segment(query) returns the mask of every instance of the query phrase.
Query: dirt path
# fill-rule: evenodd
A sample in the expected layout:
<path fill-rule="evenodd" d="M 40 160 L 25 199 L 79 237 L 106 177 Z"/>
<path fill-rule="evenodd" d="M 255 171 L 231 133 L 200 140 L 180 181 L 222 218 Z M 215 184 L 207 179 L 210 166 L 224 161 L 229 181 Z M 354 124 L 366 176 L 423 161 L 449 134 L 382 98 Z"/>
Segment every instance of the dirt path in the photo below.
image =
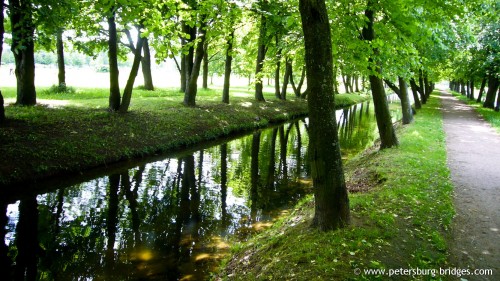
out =
<path fill-rule="evenodd" d="M 493 276 L 461 276 L 468 280 L 500 280 L 500 135 L 486 122 L 479 117 L 474 110 L 446 92 L 442 94 L 444 125 L 448 158 L 448 165 L 451 171 L 451 179 L 455 186 L 454 202 L 457 214 L 453 224 L 450 247 L 451 253 L 450 259 L 452 267 L 475 270 L 476 269 L 493 269 Z"/>

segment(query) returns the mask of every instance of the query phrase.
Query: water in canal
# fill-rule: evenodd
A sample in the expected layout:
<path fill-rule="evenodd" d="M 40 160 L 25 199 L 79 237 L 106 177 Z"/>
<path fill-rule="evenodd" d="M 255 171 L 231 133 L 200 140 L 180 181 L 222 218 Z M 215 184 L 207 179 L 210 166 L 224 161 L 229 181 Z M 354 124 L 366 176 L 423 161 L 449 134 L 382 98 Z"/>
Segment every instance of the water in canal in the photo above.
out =
<path fill-rule="evenodd" d="M 268 226 L 302 197 L 311 191 L 307 155 L 308 136 L 307 131 L 307 118 L 273 128 L 258 131 L 243 137 L 193 152 L 187 152 L 130 168 L 116 169 L 110 174 L 41 194 L 21 197 L 0 204 L 0 222 L 5 245 L 0 242 L 0 259 L 3 277 L 10 271 L 12 276 L 26 276 L 30 280 L 206 280 L 221 257 L 229 252 L 228 238 L 242 240 Z M 376 125 L 371 105 L 364 103 L 336 112 L 343 157 L 348 157 L 371 145 L 376 136 Z"/>

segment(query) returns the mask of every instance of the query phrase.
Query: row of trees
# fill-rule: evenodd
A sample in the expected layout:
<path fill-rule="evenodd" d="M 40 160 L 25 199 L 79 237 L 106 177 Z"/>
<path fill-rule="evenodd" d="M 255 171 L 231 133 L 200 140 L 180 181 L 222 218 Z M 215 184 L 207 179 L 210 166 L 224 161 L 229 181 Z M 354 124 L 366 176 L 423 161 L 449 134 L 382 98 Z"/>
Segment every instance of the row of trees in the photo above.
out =
<path fill-rule="evenodd" d="M 398 142 L 389 113 L 384 82 L 399 95 L 403 109 L 403 123 L 410 123 L 412 111 L 408 96 L 408 83 L 411 88 L 416 109 L 425 103 L 433 88 L 433 82 L 440 78 L 447 66 L 446 62 L 462 52 L 456 48 L 470 34 L 468 18 L 479 17 L 487 23 L 495 22 L 497 3 L 490 0 L 464 1 L 386 0 L 331 1 L 291 0 L 222 1 L 218 0 L 103 0 L 89 1 L 67 0 L 9 0 L 8 9 L 18 83 L 17 103 L 23 105 L 36 104 L 34 57 L 35 41 L 42 45 L 55 42 L 61 69 L 59 82 L 64 83 L 63 31 L 70 35 L 72 44 L 80 50 L 92 55 L 106 49 L 109 57 L 110 80 L 109 111 L 128 112 L 134 83 L 140 64 L 146 73 L 150 65 L 149 44 L 155 48 L 157 61 L 168 57 L 175 58 L 181 79 L 180 84 L 186 106 L 195 106 L 199 75 L 202 69 L 208 70 L 210 58 L 221 57 L 224 67 L 223 102 L 229 103 L 230 76 L 235 62 L 254 67 L 255 99 L 264 102 L 262 79 L 266 68 L 274 69 L 275 98 L 286 99 L 287 86 L 290 82 L 296 96 L 309 98 L 310 127 L 314 184 L 318 192 L 316 197 L 317 213 L 315 220 L 322 229 L 333 229 L 348 223 L 348 206 L 337 138 L 336 120 L 331 120 L 338 75 L 343 77 L 348 90 L 352 90 L 356 80 L 368 78 L 373 98 L 382 149 L 397 146 Z M 133 53 L 134 60 L 128 80 L 122 94 L 118 80 L 118 58 L 128 51 Z M 305 77 L 307 77 L 307 90 L 301 90 Z M 337 209 L 328 209 L 333 199 Z M 483 17 L 484 12 L 490 12 L 492 17 Z M 134 30 L 138 34 L 136 39 L 131 38 Z M 128 39 L 120 45 L 121 37 Z M 332 223 L 331 217 L 340 218 Z"/>
<path fill-rule="evenodd" d="M 478 102 L 482 102 L 484 107 L 500 111 L 500 100 L 498 97 L 495 105 L 495 99 L 500 86 L 500 18 L 499 14 L 500 10 L 500 4 L 498 1 L 491 4 L 491 9 L 486 10 L 482 17 L 468 17 L 468 24 L 464 33 L 469 35 L 462 38 L 457 47 L 460 51 L 450 62 L 453 67 L 450 67 L 451 71 L 450 78 L 450 89 L 465 95 L 470 99 Z M 477 99 L 474 93 L 475 89 L 480 84 Z M 486 95 L 483 102 L 483 97 L 486 92 Z"/>
<path fill-rule="evenodd" d="M 291 84 L 296 96 L 308 94 L 303 88 L 305 75 L 303 37 L 299 22 L 298 1 L 267 0 L 251 1 L 192 0 L 176 1 L 172 0 L 82 1 L 77 0 L 49 1 L 31 0 L 26 1 L 11 1 L 5 5 L 11 20 L 7 25 L 7 32 L 11 33 L 14 53 L 31 53 L 30 44 L 40 49 L 52 49 L 58 53 L 61 66 L 60 84 L 65 83 L 64 72 L 64 40 L 76 49 L 93 56 L 102 51 L 108 51 L 110 59 L 110 110 L 118 110 L 117 98 L 120 91 L 116 78 L 115 57 L 125 57 L 127 53 L 138 54 L 142 66 L 146 89 L 154 89 L 150 68 L 151 62 L 150 45 L 154 48 L 157 61 L 174 57 L 181 77 L 180 86 L 186 93 L 185 104 L 192 106 L 196 104 L 195 83 L 203 68 L 205 78 L 209 71 L 225 75 L 224 102 L 229 102 L 230 75 L 235 70 L 240 74 L 255 75 L 255 95 L 257 100 L 263 100 L 262 89 L 262 77 L 274 71 L 276 97 L 286 99 L 287 84 Z M 417 77 L 420 70 L 432 80 L 437 78 L 439 73 L 432 66 L 444 59 L 455 28 L 450 24 L 463 7 L 457 3 L 446 4 L 399 0 L 365 1 L 339 1 L 328 3 L 327 12 L 332 21 L 331 26 L 338 34 L 332 38 L 332 53 L 336 59 L 334 65 L 334 77 L 342 77 L 347 92 L 352 92 L 373 72 L 382 78 L 398 82 L 400 75 L 408 83 L 412 77 Z M 373 6 L 373 21 L 377 35 L 373 38 L 360 36 L 367 18 L 364 12 L 366 6 Z M 36 93 L 33 89 L 17 99 L 18 104 L 28 105 L 36 102 Z M 124 90 L 125 105 L 121 111 L 127 111 L 129 87 Z M 379 63 L 383 73 L 377 74 L 376 67 L 368 67 L 368 63 Z M 139 36 L 135 41 L 132 35 L 139 32 Z M 135 71 L 128 76 L 133 80 Z M 335 78 L 335 91 L 338 92 Z"/>

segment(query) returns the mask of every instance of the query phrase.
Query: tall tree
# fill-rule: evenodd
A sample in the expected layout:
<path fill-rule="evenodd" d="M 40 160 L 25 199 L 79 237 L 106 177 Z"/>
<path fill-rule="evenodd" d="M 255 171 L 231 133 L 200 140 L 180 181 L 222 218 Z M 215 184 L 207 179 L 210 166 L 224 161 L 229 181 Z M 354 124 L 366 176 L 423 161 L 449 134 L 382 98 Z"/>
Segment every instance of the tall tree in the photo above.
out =
<path fill-rule="evenodd" d="M 143 75 L 144 81 L 144 89 L 152 91 L 154 90 L 154 86 L 153 81 L 151 67 L 151 54 L 150 49 L 149 42 L 148 38 L 144 38 L 143 47 L 143 55 L 141 61 L 141 67 Z"/>
<path fill-rule="evenodd" d="M 121 98 L 119 86 L 119 80 L 118 57 L 118 41 L 116 25 L 116 12 L 115 7 L 112 7 L 107 18 L 109 29 L 108 49 L 108 53 L 110 76 L 110 85 L 109 108 L 110 111 L 118 111 L 120 107 L 121 102 Z"/>
<path fill-rule="evenodd" d="M 381 143 L 381 149 L 393 147 L 398 145 L 398 141 L 392 123 L 392 121 L 388 106 L 386 95 L 381 76 L 381 68 L 376 58 L 379 52 L 376 47 L 373 47 L 373 54 L 369 57 L 370 67 L 370 73 L 369 77 L 377 122 Z M 375 32 L 374 28 L 375 18 L 375 9 L 374 11 L 375 3 L 371 0 L 369 0 L 365 11 L 365 15 L 367 22 L 362 31 L 363 40 L 372 43 L 375 39 Z"/>
<path fill-rule="evenodd" d="M 315 210 L 314 223 L 320 230 L 331 230 L 346 226 L 350 221 L 349 201 L 343 171 L 334 107 L 334 83 L 331 32 L 326 7 L 324 0 L 300 0 L 299 5 L 305 42 L 305 59 L 307 71 L 307 82 L 309 94 L 308 100 L 309 118 L 310 122 L 309 129 L 310 142 L 309 147 L 312 175 L 315 193 Z"/>
<path fill-rule="evenodd" d="M 66 86 L 66 73 L 65 69 L 64 50 L 63 33 L 63 29 L 61 29 L 57 31 L 56 40 L 57 57 L 58 71 L 58 85 L 63 87 Z"/>
<path fill-rule="evenodd" d="M 264 12 L 266 9 L 268 4 L 267 0 L 260 0 L 259 3 L 260 7 L 259 8 L 261 13 L 260 18 L 259 33 L 257 49 L 257 55 L 255 73 L 255 99 L 258 101 L 265 101 L 263 94 L 262 74 L 264 61 L 268 48 L 266 44 L 267 32 L 267 20 L 266 16 Z"/>
<path fill-rule="evenodd" d="M 12 30 L 12 50 L 14 54 L 16 68 L 15 71 L 17 82 L 17 97 L 16 104 L 23 105 L 36 105 L 35 74 L 34 45 L 34 37 L 35 25 L 33 21 L 33 3 L 29 0 L 10 0 L 9 2 L 10 18 Z"/>

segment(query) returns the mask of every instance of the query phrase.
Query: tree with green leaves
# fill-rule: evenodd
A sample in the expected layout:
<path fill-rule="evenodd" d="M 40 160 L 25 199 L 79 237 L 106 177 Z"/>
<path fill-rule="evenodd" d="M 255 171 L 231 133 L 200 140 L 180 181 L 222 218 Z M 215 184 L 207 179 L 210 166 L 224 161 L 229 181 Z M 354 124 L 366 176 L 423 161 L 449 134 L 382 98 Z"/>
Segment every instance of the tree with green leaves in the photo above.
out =
<path fill-rule="evenodd" d="M 376 3 L 371 0 L 368 1 L 365 13 L 367 20 L 366 26 L 363 27 L 362 34 L 362 38 L 370 44 L 372 48 L 372 54 L 369 58 L 369 68 L 370 72 L 369 77 L 377 122 L 381 143 L 380 147 L 381 149 L 393 147 L 398 145 L 398 141 L 393 127 L 382 79 L 382 71 L 377 56 L 379 52 L 377 44 L 381 44 L 381 41 L 377 41 L 375 35 L 375 30 L 374 26 L 375 22 L 376 8 Z"/>
<path fill-rule="evenodd" d="M 299 5 L 305 44 L 305 60 L 307 71 L 309 122 L 309 136 L 310 140 L 309 151 L 315 199 L 315 206 L 314 225 L 322 230 L 332 230 L 346 226 L 349 222 L 350 218 L 349 201 L 344 176 L 334 109 L 334 83 L 331 32 L 326 6 L 324 0 L 300 0 Z"/>

